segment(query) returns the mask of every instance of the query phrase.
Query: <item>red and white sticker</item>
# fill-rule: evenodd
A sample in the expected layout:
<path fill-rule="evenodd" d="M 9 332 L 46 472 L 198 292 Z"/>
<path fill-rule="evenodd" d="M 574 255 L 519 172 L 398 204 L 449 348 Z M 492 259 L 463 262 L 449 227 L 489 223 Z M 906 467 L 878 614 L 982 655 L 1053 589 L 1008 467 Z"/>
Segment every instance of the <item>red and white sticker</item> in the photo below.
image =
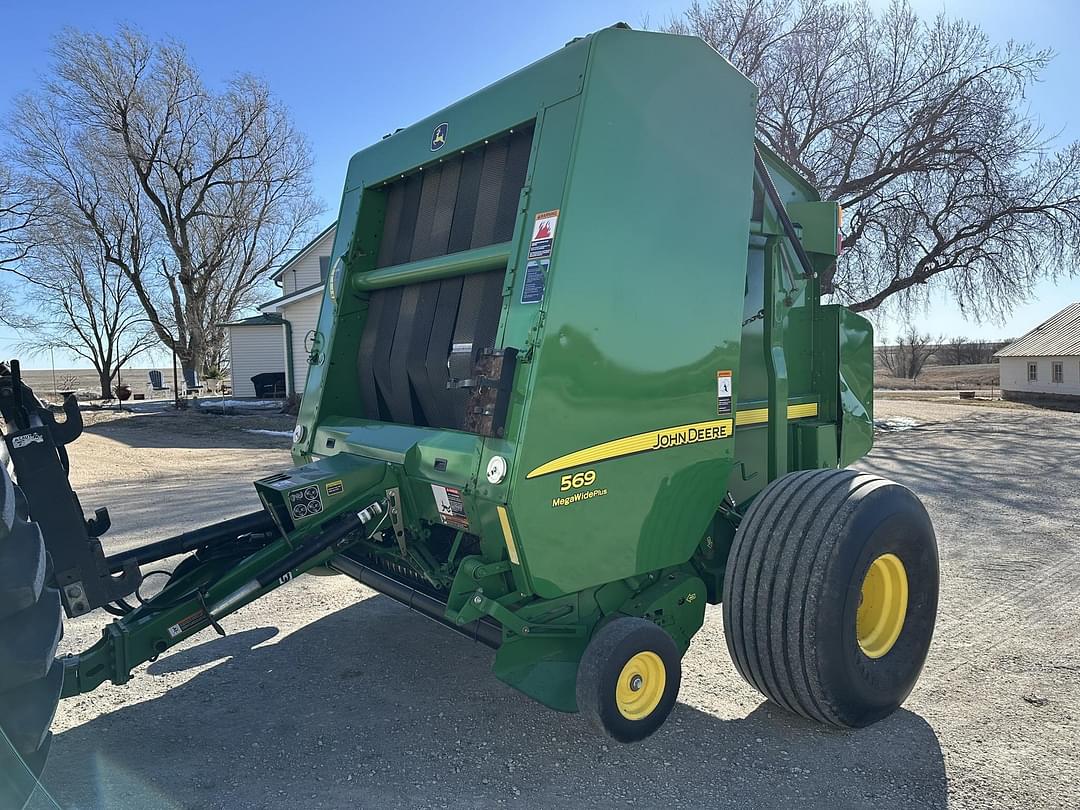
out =
<path fill-rule="evenodd" d="M 528 259 L 537 259 L 548 258 L 551 254 L 559 216 L 559 209 L 538 213 L 535 217 Z"/>
<path fill-rule="evenodd" d="M 201 609 L 181 619 L 175 624 L 169 627 L 168 631 L 170 638 L 174 638 L 193 629 L 209 624 L 209 618 L 207 613 Z"/>
<path fill-rule="evenodd" d="M 455 488 L 432 484 L 431 486 L 441 521 L 446 525 L 467 529 L 469 524 L 461 492 Z"/>

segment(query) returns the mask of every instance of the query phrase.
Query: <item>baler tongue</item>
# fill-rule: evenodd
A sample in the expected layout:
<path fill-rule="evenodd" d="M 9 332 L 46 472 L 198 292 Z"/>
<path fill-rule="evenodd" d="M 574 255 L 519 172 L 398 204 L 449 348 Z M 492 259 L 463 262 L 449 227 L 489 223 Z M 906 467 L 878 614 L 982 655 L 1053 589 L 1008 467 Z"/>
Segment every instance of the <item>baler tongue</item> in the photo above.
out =
<path fill-rule="evenodd" d="M 209 626 L 224 634 L 220 619 L 316 566 L 321 566 L 357 542 L 371 541 L 399 511 L 396 474 L 386 462 L 342 454 L 259 480 L 256 485 L 264 510 L 224 521 L 109 558 L 113 565 L 151 563 L 188 550 L 195 553 L 175 568 L 165 588 L 135 608 L 119 606 L 120 618 L 107 628 L 102 641 L 83 654 L 64 658 L 64 695 L 88 691 L 104 681 L 126 683 L 134 666 L 151 658 L 190 635 Z"/>

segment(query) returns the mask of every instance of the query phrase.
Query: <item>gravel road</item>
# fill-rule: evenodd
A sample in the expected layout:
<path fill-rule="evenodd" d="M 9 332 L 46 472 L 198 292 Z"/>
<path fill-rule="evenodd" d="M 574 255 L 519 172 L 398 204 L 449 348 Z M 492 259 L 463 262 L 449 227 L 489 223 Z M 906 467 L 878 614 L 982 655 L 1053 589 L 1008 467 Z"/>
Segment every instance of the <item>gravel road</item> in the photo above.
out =
<path fill-rule="evenodd" d="M 666 726 L 642 744 L 626 747 L 597 738 L 579 717 L 546 710 L 501 684 L 489 672 L 492 654 L 342 577 L 304 577 L 225 621 L 225 639 L 206 632 L 144 668 L 124 687 L 108 686 L 61 704 L 46 785 L 64 808 L 408 807 L 868 807 L 1080 807 L 1080 553 L 1078 547 L 1080 415 L 897 401 L 879 403 L 878 417 L 915 419 L 916 427 L 883 434 L 861 467 L 907 484 L 923 497 L 939 531 L 943 587 L 937 632 L 924 675 L 902 711 L 869 729 L 847 733 L 824 729 L 769 705 L 737 676 L 726 651 L 719 608 L 712 608 L 686 659 L 680 702 Z M 146 416 L 95 425 L 73 448 L 74 477 L 85 507 L 109 503 L 116 527 L 108 537 L 109 551 L 183 529 L 194 516 L 204 522 L 244 511 L 257 504 L 249 480 L 289 464 L 284 440 L 207 427 L 195 417 Z M 63 649 L 77 651 L 97 639 L 103 619 L 96 615 L 69 622 Z"/>

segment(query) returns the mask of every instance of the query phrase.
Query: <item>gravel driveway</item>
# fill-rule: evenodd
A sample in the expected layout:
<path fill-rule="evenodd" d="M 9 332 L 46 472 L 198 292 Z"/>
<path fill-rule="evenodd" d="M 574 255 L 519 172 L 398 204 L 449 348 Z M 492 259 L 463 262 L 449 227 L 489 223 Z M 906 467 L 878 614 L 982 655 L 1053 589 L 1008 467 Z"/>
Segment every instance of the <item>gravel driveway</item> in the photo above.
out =
<path fill-rule="evenodd" d="M 917 426 L 884 434 L 861 467 L 907 484 L 923 497 L 938 529 L 943 587 L 938 628 L 926 670 L 904 709 L 872 728 L 846 733 L 828 730 L 775 709 L 738 678 L 726 652 L 719 606 L 711 609 L 685 661 L 680 702 L 666 726 L 642 744 L 626 747 L 600 740 L 579 717 L 551 712 L 502 685 L 489 672 L 492 654 L 344 578 L 305 577 L 223 622 L 230 635 L 220 639 L 208 631 L 144 668 L 124 687 L 108 686 L 61 704 L 46 784 L 62 807 L 282 807 L 830 807 L 1080 807 L 1080 583 L 1078 543 L 1080 417 L 1066 413 L 997 410 L 903 401 L 880 403 L 879 417 L 913 417 Z M 284 441 L 236 431 L 212 431 L 186 438 L 154 416 L 96 426 L 73 447 L 74 475 L 85 507 L 109 503 L 116 528 L 108 538 L 110 551 L 181 529 L 193 515 L 207 521 L 245 511 L 256 504 L 250 480 L 289 463 Z M 63 649 L 74 652 L 97 639 L 103 619 L 96 615 L 69 622 Z"/>

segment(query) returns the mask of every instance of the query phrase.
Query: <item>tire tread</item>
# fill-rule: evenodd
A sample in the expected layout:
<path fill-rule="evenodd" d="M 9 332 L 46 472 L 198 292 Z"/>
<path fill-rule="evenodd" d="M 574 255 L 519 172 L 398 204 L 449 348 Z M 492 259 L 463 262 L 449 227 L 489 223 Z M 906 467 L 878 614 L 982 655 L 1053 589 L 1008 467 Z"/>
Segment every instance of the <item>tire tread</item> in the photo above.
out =
<path fill-rule="evenodd" d="M 26 765 L 36 776 L 44 765 L 51 738 L 49 730 L 60 696 L 63 680 L 63 663 L 55 658 L 57 646 L 63 634 L 63 616 L 59 591 L 45 583 L 50 562 L 38 526 L 31 521 L 22 492 L 14 486 L 5 468 L 0 467 L 0 575 L 0 727 Z M 11 783 L 0 789 L 0 803 L 20 804 L 25 798 L 18 795 L 19 784 Z"/>
<path fill-rule="evenodd" d="M 890 483 L 875 475 L 849 470 L 826 469 L 791 473 L 771 483 L 755 499 L 737 531 L 725 577 L 723 608 L 725 632 L 731 657 L 741 676 L 765 696 L 779 705 L 808 718 L 833 725 L 846 726 L 837 707 L 831 704 L 816 667 L 814 609 L 829 556 L 838 540 L 846 518 L 865 489 Z"/>

